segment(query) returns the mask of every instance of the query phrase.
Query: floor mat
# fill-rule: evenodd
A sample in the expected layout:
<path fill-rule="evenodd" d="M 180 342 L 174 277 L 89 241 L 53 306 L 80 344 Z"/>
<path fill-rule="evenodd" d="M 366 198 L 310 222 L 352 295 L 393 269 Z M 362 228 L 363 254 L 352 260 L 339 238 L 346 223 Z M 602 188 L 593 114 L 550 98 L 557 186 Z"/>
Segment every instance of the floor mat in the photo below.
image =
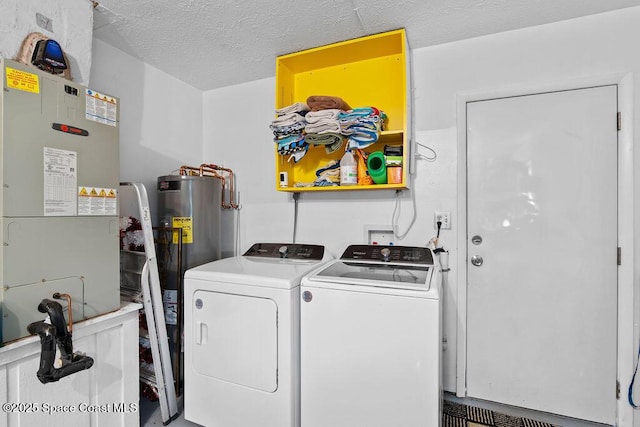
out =
<path fill-rule="evenodd" d="M 486 409 L 464 405 L 456 402 L 444 401 L 442 427 L 480 427 L 484 426 L 499 427 L 559 427 L 552 424 L 503 414 Z"/>

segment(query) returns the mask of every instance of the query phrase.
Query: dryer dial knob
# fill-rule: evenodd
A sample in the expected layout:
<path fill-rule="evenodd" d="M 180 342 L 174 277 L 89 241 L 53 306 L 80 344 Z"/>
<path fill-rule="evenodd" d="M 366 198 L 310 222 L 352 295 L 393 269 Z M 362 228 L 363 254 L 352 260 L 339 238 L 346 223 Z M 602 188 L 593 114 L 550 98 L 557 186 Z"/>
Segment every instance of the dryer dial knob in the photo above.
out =
<path fill-rule="evenodd" d="M 388 248 L 384 248 L 382 249 L 381 249 L 380 253 L 382 257 L 382 261 L 387 262 L 390 260 L 391 250 Z"/>

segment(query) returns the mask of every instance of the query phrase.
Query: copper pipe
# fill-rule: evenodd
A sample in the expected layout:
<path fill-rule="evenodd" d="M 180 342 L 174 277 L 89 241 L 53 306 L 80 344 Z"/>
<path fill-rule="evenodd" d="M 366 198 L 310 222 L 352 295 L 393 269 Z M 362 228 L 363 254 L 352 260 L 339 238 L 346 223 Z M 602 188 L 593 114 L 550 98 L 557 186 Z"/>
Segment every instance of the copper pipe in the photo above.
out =
<path fill-rule="evenodd" d="M 226 183 L 225 178 L 207 165 L 202 163 L 199 170 L 201 176 L 210 176 L 222 180 L 221 203 L 221 207 L 224 209 L 228 209 L 230 206 L 226 204 L 225 199 L 225 189 Z"/>
<path fill-rule="evenodd" d="M 216 169 L 217 168 L 221 170 L 227 171 L 229 175 L 229 179 L 230 203 L 231 208 L 236 209 L 240 208 L 239 207 L 235 202 L 235 188 L 234 190 L 235 182 L 235 177 L 234 172 L 230 169 L 221 167 L 216 165 Z"/>
<path fill-rule="evenodd" d="M 196 167 L 184 165 L 180 167 L 180 175 L 185 176 L 207 176 L 222 180 L 221 205 L 222 209 L 238 209 L 239 205 L 235 203 L 234 176 L 233 170 L 213 164 L 201 164 L 200 167 Z M 229 183 L 229 192 L 230 194 L 229 199 L 230 201 L 228 205 L 226 202 L 225 191 L 227 179 Z M 226 178 L 220 173 L 217 171 L 225 171 L 229 176 Z"/>
<path fill-rule="evenodd" d="M 222 209 L 228 209 L 228 205 L 226 205 L 224 193 L 225 183 L 224 177 L 217 173 L 215 170 L 208 168 L 204 164 L 199 167 L 188 166 L 186 165 L 181 166 L 179 172 L 181 176 L 206 176 L 211 177 L 222 180 L 221 205 Z"/>
<path fill-rule="evenodd" d="M 71 295 L 67 294 L 63 294 L 57 292 L 53 294 L 53 298 L 56 299 L 66 299 L 67 303 L 68 315 L 68 330 L 69 334 L 72 334 L 73 327 L 72 310 Z"/>
<path fill-rule="evenodd" d="M 229 198 L 230 202 L 228 206 L 229 208 L 238 209 L 239 207 L 235 202 L 235 191 L 234 186 L 235 178 L 234 174 L 232 170 L 215 164 L 208 164 L 207 167 L 217 170 L 224 171 L 228 173 L 229 185 L 229 190 L 230 196 Z"/>
<path fill-rule="evenodd" d="M 198 175 L 199 171 L 199 168 L 185 165 L 184 165 L 180 167 L 180 175 L 185 176 L 193 176 Z"/>

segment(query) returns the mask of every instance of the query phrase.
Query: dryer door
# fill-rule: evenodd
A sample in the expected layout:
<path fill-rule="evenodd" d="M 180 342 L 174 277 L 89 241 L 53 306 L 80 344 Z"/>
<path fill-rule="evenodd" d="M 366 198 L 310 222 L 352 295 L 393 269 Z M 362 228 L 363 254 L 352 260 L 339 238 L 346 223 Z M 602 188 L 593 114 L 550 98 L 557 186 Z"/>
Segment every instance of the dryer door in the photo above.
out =
<path fill-rule="evenodd" d="M 278 387 L 277 369 L 277 305 L 272 299 L 199 290 L 195 292 L 192 300 L 193 320 L 192 324 L 194 341 L 192 356 L 194 370 L 200 374 L 266 392 L 274 392 Z"/>

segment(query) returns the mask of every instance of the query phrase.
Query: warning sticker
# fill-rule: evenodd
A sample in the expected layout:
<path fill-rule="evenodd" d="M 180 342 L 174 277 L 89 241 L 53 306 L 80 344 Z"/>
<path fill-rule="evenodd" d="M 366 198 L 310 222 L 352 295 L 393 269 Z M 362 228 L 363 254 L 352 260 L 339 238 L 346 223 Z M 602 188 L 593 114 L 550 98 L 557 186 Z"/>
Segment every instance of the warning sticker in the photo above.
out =
<path fill-rule="evenodd" d="M 182 244 L 189 244 L 193 243 L 192 217 L 172 217 L 172 227 L 182 229 Z M 173 238 L 173 244 L 179 244 L 179 239 L 177 233 L 174 233 Z"/>
<path fill-rule="evenodd" d="M 11 88 L 34 93 L 39 93 L 39 75 L 19 70 L 8 67 L 6 67 L 6 76 L 7 84 L 8 88 Z"/>
<path fill-rule="evenodd" d="M 117 214 L 117 193 L 115 189 L 109 188 L 100 188 L 85 186 L 80 186 L 77 193 L 78 199 L 78 215 L 101 215 L 112 216 Z"/>
<path fill-rule="evenodd" d="M 86 119 L 113 126 L 117 126 L 117 99 L 111 96 L 105 95 L 87 88 L 85 91 L 86 109 L 85 115 Z"/>

